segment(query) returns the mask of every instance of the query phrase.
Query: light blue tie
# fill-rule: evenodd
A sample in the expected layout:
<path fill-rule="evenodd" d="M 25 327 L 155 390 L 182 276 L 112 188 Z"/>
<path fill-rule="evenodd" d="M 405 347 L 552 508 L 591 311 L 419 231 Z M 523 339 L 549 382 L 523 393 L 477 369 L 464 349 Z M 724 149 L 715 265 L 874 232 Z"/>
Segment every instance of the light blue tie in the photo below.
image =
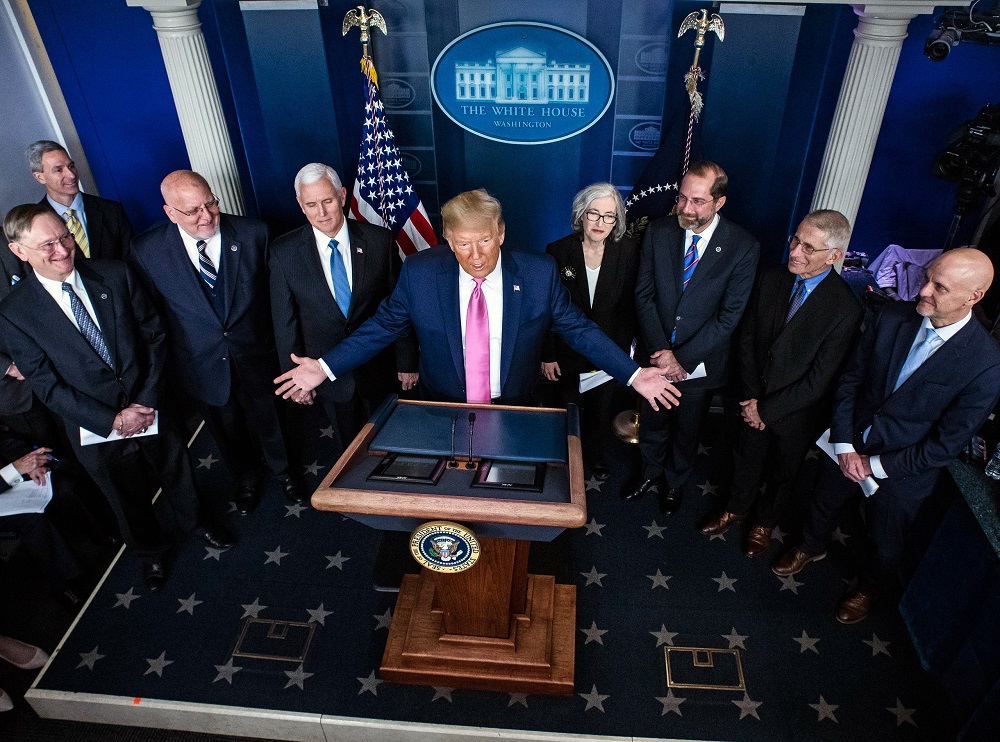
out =
<path fill-rule="evenodd" d="M 338 248 L 338 243 L 335 239 L 331 239 L 328 244 L 332 251 L 330 258 L 330 266 L 335 299 L 345 318 L 348 316 L 352 293 L 345 266 L 342 256 Z"/>
<path fill-rule="evenodd" d="M 894 391 L 900 387 L 930 356 L 945 340 L 932 328 L 927 328 L 923 341 L 912 347 L 900 372 L 893 390 Z"/>

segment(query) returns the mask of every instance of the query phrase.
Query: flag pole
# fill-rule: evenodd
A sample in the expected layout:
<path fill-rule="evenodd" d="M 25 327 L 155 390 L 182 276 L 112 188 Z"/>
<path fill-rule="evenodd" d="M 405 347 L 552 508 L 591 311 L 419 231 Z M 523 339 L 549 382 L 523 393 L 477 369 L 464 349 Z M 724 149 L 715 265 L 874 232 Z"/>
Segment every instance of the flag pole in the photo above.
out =
<path fill-rule="evenodd" d="M 704 106 L 703 98 L 697 87 L 699 81 L 705 79 L 699 63 L 701 51 L 705 44 L 706 33 L 712 32 L 716 33 L 720 41 L 724 40 L 725 31 L 723 19 L 716 13 L 709 18 L 706 9 L 701 9 L 688 15 L 681 24 L 677 37 L 681 37 L 689 30 L 695 29 L 694 56 L 692 64 L 685 76 L 684 80 L 690 103 L 689 119 L 681 178 L 689 169 L 694 125 L 699 119 Z"/>

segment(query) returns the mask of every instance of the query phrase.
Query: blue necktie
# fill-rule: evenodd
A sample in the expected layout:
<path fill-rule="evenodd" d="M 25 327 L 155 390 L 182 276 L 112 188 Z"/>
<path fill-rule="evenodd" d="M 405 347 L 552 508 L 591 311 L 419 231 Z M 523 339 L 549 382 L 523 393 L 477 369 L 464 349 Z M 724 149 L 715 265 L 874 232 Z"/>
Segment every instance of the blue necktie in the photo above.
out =
<path fill-rule="evenodd" d="M 682 291 L 686 289 L 689 282 L 696 268 L 699 261 L 697 253 L 697 245 L 700 239 L 700 235 L 692 235 L 691 244 L 684 256 L 683 273 L 683 282 Z"/>
<path fill-rule="evenodd" d="M 338 243 L 335 239 L 331 239 L 328 244 L 332 251 L 330 258 L 330 264 L 335 300 L 346 319 L 348 315 L 352 293 L 343 258 L 338 248 Z"/>
<path fill-rule="evenodd" d="M 912 347 L 900 372 L 893 390 L 894 391 L 900 387 L 930 356 L 945 340 L 932 328 L 927 328 L 925 337 L 922 342 Z"/>
<path fill-rule="evenodd" d="M 210 289 L 214 289 L 217 278 L 217 268 L 211 259 L 206 253 L 207 242 L 203 239 L 196 242 L 199 258 L 199 267 L 201 276 Z"/>
<path fill-rule="evenodd" d="M 72 312 L 78 323 L 80 332 L 95 351 L 110 368 L 114 368 L 109 350 L 98 327 L 69 283 L 62 282 L 62 290 L 69 296 Z"/>
<path fill-rule="evenodd" d="M 804 281 L 801 277 L 796 280 L 795 288 L 790 300 L 786 316 L 785 323 L 790 322 L 792 318 L 805 301 L 805 290 Z"/>

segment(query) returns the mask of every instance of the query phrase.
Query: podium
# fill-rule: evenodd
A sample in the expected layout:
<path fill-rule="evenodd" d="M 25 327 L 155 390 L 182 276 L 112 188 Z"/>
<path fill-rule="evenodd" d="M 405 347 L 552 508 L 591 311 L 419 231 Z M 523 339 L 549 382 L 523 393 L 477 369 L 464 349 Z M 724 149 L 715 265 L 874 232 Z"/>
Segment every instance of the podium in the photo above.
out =
<path fill-rule="evenodd" d="M 339 512 L 370 526 L 387 530 L 412 531 L 426 521 L 454 521 L 473 530 L 480 547 L 478 561 L 466 570 L 449 573 L 422 568 L 420 574 L 404 576 L 380 669 L 381 678 L 394 682 L 535 694 L 572 695 L 574 688 L 576 586 L 556 584 L 553 576 L 528 574 L 530 541 L 550 541 L 565 529 L 580 527 L 586 523 L 585 490 L 577 410 L 418 402 L 388 398 L 359 433 L 312 496 L 313 508 Z M 438 457 L 448 461 L 434 484 L 404 477 L 391 481 L 368 479 L 391 453 L 396 455 Z M 517 483 L 494 482 L 492 488 L 471 486 L 480 468 L 499 462 L 515 467 L 539 467 L 541 480 L 524 489 Z M 469 412 L 476 415 L 470 456 Z"/>

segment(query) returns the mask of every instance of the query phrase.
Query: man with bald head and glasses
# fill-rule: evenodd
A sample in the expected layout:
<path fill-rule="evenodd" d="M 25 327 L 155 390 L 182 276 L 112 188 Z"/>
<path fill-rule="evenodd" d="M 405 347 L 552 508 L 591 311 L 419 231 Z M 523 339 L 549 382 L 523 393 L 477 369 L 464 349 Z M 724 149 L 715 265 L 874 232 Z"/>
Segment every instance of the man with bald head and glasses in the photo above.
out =
<path fill-rule="evenodd" d="M 833 387 L 856 337 L 862 314 L 860 304 L 833 265 L 842 259 L 852 230 L 846 217 L 834 210 L 818 210 L 807 215 L 790 238 L 787 265 L 765 269 L 758 279 L 738 335 L 737 357 L 742 421 L 735 453 L 735 469 L 729 498 L 721 513 L 712 515 L 700 524 L 700 532 L 709 536 L 720 534 L 747 518 L 756 500 L 756 518 L 744 541 L 744 553 L 753 558 L 769 549 L 772 531 L 787 510 L 796 477 L 807 450 L 828 422 Z M 771 475 L 764 494 L 758 497 L 766 465 Z"/>
<path fill-rule="evenodd" d="M 287 451 L 270 385 L 278 366 L 271 318 L 267 269 L 268 227 L 259 220 L 221 213 L 219 202 L 205 178 L 191 170 L 179 170 L 166 175 L 160 187 L 168 220 L 136 237 L 129 259 L 162 316 L 166 327 L 171 378 L 178 381 L 184 393 L 195 402 L 219 448 L 223 461 L 238 484 L 235 506 L 243 515 L 255 506 L 264 475 L 261 456 L 291 502 L 300 502 L 305 498 L 299 483 L 291 477 Z"/>

